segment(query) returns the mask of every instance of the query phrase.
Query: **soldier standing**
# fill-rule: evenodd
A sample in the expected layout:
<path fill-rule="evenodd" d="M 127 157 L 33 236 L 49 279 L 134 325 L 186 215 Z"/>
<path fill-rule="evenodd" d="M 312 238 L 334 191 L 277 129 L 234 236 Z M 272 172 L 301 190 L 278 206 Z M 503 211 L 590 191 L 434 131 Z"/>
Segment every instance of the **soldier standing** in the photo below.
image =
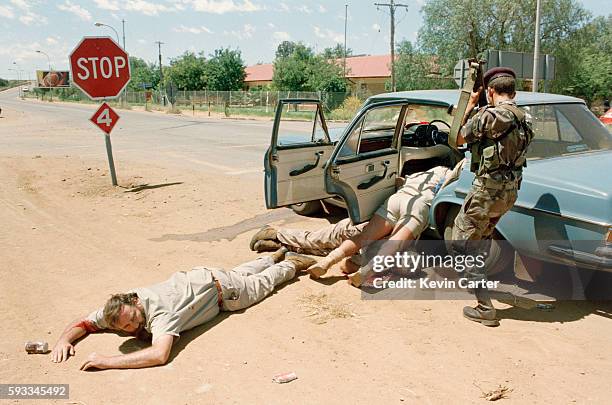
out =
<path fill-rule="evenodd" d="M 515 101 L 515 74 L 512 69 L 499 67 L 488 70 L 483 77 L 483 82 L 486 93 L 488 105 L 476 113 L 472 118 L 468 118 L 476 106 L 482 87 L 472 93 L 464 118 L 464 124 L 457 138 L 457 144 L 469 143 L 472 154 L 471 170 L 476 174 L 473 184 L 454 223 L 452 239 L 454 254 L 473 255 L 486 254 L 495 226 L 500 219 L 515 203 L 522 176 L 522 169 L 525 165 L 527 148 L 533 136 L 530 119 L 527 113 L 517 107 Z M 499 326 L 489 292 L 485 284 L 487 280 L 486 268 L 474 267 L 467 268 L 465 276 L 471 281 L 476 281 L 479 286 L 473 290 L 479 304 L 475 307 L 465 307 L 462 312 L 466 318 L 490 326 Z"/>

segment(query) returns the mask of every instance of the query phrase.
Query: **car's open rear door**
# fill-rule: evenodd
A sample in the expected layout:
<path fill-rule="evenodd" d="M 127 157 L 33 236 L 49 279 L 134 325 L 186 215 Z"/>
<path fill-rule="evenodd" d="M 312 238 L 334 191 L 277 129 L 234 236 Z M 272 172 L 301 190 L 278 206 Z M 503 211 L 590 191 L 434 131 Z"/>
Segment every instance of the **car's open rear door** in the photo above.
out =
<path fill-rule="evenodd" d="M 329 136 L 322 109 L 320 100 L 292 99 L 279 100 L 276 112 L 272 135 L 271 144 L 265 155 L 264 163 L 265 171 L 265 192 L 267 208 L 275 208 L 294 204 L 323 199 L 331 196 L 325 191 L 324 172 L 324 167 L 334 148 Z"/>
<path fill-rule="evenodd" d="M 399 137 L 402 131 L 404 117 L 406 108 L 405 104 L 396 102 L 381 102 L 373 105 L 352 123 L 347 133 L 337 146 L 328 165 L 326 176 L 326 185 L 329 192 L 341 196 L 346 203 L 349 215 L 353 223 L 360 223 L 370 219 L 376 210 L 384 201 L 388 197 L 395 192 L 395 180 L 399 173 Z"/>

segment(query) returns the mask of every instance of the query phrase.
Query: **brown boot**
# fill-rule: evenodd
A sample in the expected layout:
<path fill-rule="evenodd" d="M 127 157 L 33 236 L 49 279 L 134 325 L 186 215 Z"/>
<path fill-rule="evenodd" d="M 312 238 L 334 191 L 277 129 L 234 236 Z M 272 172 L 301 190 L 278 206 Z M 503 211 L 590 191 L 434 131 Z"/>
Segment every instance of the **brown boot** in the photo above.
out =
<path fill-rule="evenodd" d="M 261 252 L 274 251 L 278 250 L 282 246 L 281 243 L 273 240 L 258 240 L 254 245 L 254 246 L 253 250 L 259 253 Z"/>
<path fill-rule="evenodd" d="M 274 263 L 278 263 L 284 260 L 285 256 L 288 251 L 289 250 L 285 247 L 282 247 L 269 256 L 273 259 Z"/>
<path fill-rule="evenodd" d="M 476 307 L 471 307 L 467 306 L 463 308 L 463 313 L 464 317 L 475 322 L 479 322 L 484 325 L 492 327 L 499 326 L 500 323 L 496 317 L 496 311 L 494 307 L 485 306 L 479 303 Z"/>
<path fill-rule="evenodd" d="M 289 262 L 294 264 L 296 271 L 301 271 L 305 270 L 309 267 L 316 263 L 316 260 L 304 255 L 297 254 L 292 252 L 288 252 L 285 257 L 285 261 Z"/>
<path fill-rule="evenodd" d="M 257 241 L 264 240 L 270 240 L 277 241 L 277 230 L 270 226 L 266 225 L 259 230 L 252 238 L 250 242 L 250 249 L 255 251 L 255 245 Z"/>

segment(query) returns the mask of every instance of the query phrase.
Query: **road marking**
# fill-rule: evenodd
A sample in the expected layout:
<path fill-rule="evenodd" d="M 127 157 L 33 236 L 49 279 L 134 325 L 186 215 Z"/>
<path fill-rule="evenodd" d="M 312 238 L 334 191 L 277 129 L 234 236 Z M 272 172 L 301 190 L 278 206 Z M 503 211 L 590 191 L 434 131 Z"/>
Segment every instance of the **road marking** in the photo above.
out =
<path fill-rule="evenodd" d="M 260 169 L 248 169 L 237 171 L 224 173 L 227 175 L 231 175 L 230 176 L 246 174 L 255 173 L 259 173 L 263 172 L 263 168 L 258 168 Z"/>
<path fill-rule="evenodd" d="M 255 147 L 268 146 L 268 144 L 249 144 L 245 145 L 238 145 L 220 146 L 219 148 L 223 149 L 232 148 L 246 148 Z"/>

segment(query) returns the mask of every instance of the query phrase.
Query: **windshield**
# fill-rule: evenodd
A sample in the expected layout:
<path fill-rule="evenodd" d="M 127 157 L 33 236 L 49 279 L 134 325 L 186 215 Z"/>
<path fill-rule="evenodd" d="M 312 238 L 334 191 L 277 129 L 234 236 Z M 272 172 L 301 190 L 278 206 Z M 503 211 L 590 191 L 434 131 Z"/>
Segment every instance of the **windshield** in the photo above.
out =
<path fill-rule="evenodd" d="M 548 104 L 544 105 L 523 106 L 523 108 L 531 114 L 533 128 L 535 136 L 529 147 L 527 155 L 528 159 L 538 159 L 555 157 L 584 152 L 610 149 L 612 145 L 612 135 L 590 111 L 582 104 Z"/>
<path fill-rule="evenodd" d="M 439 106 L 429 105 L 425 105 L 409 104 L 407 109 L 405 121 L 405 125 L 415 124 L 425 122 L 430 122 L 434 120 L 440 120 L 450 124 L 452 123 L 452 117 L 448 112 L 448 108 Z M 441 123 L 437 122 L 433 124 L 442 130 L 448 131 L 449 127 Z"/>

